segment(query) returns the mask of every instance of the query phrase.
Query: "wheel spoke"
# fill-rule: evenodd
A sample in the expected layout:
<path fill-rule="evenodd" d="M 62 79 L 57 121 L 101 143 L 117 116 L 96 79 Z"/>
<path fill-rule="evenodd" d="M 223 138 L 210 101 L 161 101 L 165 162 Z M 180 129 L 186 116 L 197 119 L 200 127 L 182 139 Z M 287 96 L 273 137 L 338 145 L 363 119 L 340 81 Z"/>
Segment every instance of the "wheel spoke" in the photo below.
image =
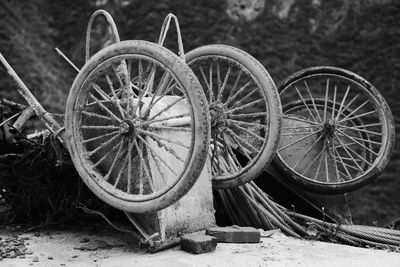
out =
<path fill-rule="evenodd" d="M 131 139 L 129 137 L 128 144 L 128 149 L 127 153 L 128 161 L 127 185 L 127 193 L 130 194 L 131 190 L 131 184 L 132 168 L 132 164 L 131 166 L 132 160 L 132 155 L 133 143 Z M 139 150 L 138 153 L 140 156 Z M 135 141 L 136 143 L 136 140 Z"/>
<path fill-rule="evenodd" d="M 331 116 L 332 120 L 334 119 L 335 115 L 334 116 L 335 110 L 336 101 L 337 91 L 337 85 L 335 85 L 334 88 L 334 93 L 332 105 L 332 115 L 331 113 L 332 117 Z"/>
<path fill-rule="evenodd" d="M 216 62 L 216 66 L 217 82 L 217 100 L 219 99 L 218 96 L 219 97 L 221 89 L 222 82 L 221 79 L 220 69 L 220 65 L 219 61 Z"/>
<path fill-rule="evenodd" d="M 318 130 L 315 130 L 317 131 L 311 132 L 311 133 L 288 144 L 284 146 L 279 148 L 278 151 L 280 151 L 285 149 L 296 144 L 301 141 L 305 140 L 305 139 L 310 137 L 315 134 L 316 134 L 322 131 L 322 129 Z"/>
<path fill-rule="evenodd" d="M 213 64 L 211 63 L 210 62 L 209 69 L 209 90 L 210 102 L 212 102 L 216 99 L 214 99 L 213 88 L 213 67 L 212 69 Z"/>
<path fill-rule="evenodd" d="M 120 137 L 119 133 L 118 135 L 116 135 L 104 142 L 100 144 L 97 148 L 93 150 L 88 153 L 88 157 L 92 156 L 93 155 L 102 149 L 108 146 L 109 145 L 115 140 Z"/>
<path fill-rule="evenodd" d="M 341 128 L 353 130 L 360 132 L 363 132 L 375 135 L 382 136 L 383 134 L 381 133 L 367 130 L 354 127 L 347 126 L 343 125 L 339 125 L 339 128 Z"/>
<path fill-rule="evenodd" d="M 237 96 L 244 92 L 244 91 L 252 82 L 253 81 L 249 81 L 241 87 L 239 88 L 237 92 L 233 94 L 233 96 L 228 97 L 228 98 L 224 105 L 227 107 Z"/>
<path fill-rule="evenodd" d="M 245 96 L 238 101 L 233 104 L 230 108 L 231 109 L 237 107 L 241 105 L 249 98 L 253 95 L 258 92 L 258 91 L 254 89 L 254 90 L 249 91 L 246 96 Z"/>
<path fill-rule="evenodd" d="M 293 167 L 293 169 L 297 169 L 296 168 L 301 161 L 306 158 L 306 157 L 311 151 L 317 143 L 321 140 L 324 135 L 322 133 L 313 143 L 308 149 L 296 163 Z"/>
<path fill-rule="evenodd" d="M 145 160 L 143 156 L 143 150 L 139 145 L 136 139 L 134 140 L 134 144 L 138 152 L 139 160 L 140 177 L 139 182 L 139 195 L 143 195 L 144 188 L 144 184 L 143 177 L 144 179 L 143 173 L 143 169 L 144 171 L 144 175 L 148 177 L 148 181 L 150 185 L 151 188 L 154 188 L 154 184 L 152 180 L 151 175 L 149 171 Z"/>
<path fill-rule="evenodd" d="M 238 138 L 234 135 L 232 135 L 227 132 L 226 135 L 233 139 L 236 143 L 240 149 L 239 150 L 242 154 L 243 155 L 251 162 L 253 160 L 250 156 L 246 151 L 246 150 L 250 150 L 242 145 L 244 144 L 241 144 Z"/>
<path fill-rule="evenodd" d="M 319 113 L 318 109 L 316 107 L 315 100 L 314 102 L 314 97 L 312 95 L 309 87 L 307 81 L 304 81 L 306 88 L 311 100 L 315 111 L 319 119 L 319 123 L 320 121 L 322 124 L 322 120 Z"/>
<path fill-rule="evenodd" d="M 227 128 L 226 129 L 226 133 L 230 136 L 235 139 L 244 146 L 244 147 L 252 152 L 257 153 L 259 153 L 259 150 L 256 148 L 246 140 L 243 138 L 242 138 L 232 131 L 231 129 Z"/>
<path fill-rule="evenodd" d="M 341 123 L 342 123 L 349 120 L 353 120 L 357 118 L 363 117 L 368 115 L 376 113 L 376 112 L 377 111 L 374 110 L 361 114 L 355 116 L 340 120 L 338 123 L 342 126 Z"/>
<path fill-rule="evenodd" d="M 118 172 L 117 178 L 114 183 L 113 187 L 116 188 L 118 185 L 123 173 L 125 169 L 125 165 L 131 163 L 128 163 L 128 157 L 127 155 L 124 159 L 124 160 L 119 171 Z"/>
<path fill-rule="evenodd" d="M 148 136 L 155 142 L 156 142 L 159 147 L 164 149 L 166 151 L 172 155 L 177 159 L 183 163 L 185 163 L 185 160 L 182 159 L 173 148 L 166 146 L 168 145 L 162 142 L 158 139 L 153 137 L 150 135 Z"/>
<path fill-rule="evenodd" d="M 312 129 L 310 128 L 322 127 L 319 125 L 311 125 L 307 126 L 292 126 L 282 127 L 282 129 Z"/>
<path fill-rule="evenodd" d="M 207 86 L 207 90 L 210 91 L 210 86 L 208 81 L 207 80 L 206 76 L 204 72 L 203 66 L 201 65 L 199 65 L 199 70 L 204 82 L 205 82 L 206 86 Z"/>
<path fill-rule="evenodd" d="M 191 132 L 192 130 L 191 128 L 185 127 L 180 127 L 166 126 L 152 125 L 148 127 L 150 128 L 148 129 L 159 130 L 167 130 L 176 131 L 187 132 Z"/>
<path fill-rule="evenodd" d="M 373 141 L 369 139 L 365 139 L 353 136 L 352 137 L 353 139 L 358 140 L 363 142 L 367 142 L 371 144 L 381 145 L 383 143 L 379 142 Z M 343 134 L 337 133 L 338 136 L 341 136 L 346 137 Z M 347 145 L 354 144 L 358 144 L 355 142 L 350 142 L 352 143 L 348 143 Z"/>
<path fill-rule="evenodd" d="M 359 93 L 355 95 L 349 102 L 342 110 L 339 114 L 339 118 L 340 116 L 341 115 L 342 115 L 345 110 L 349 110 L 348 109 L 353 102 L 360 96 L 360 93 Z"/>
<path fill-rule="evenodd" d="M 97 167 L 100 163 L 115 151 L 118 147 L 119 146 L 114 146 L 111 150 L 104 154 L 105 155 L 96 162 L 92 162 L 95 164 L 93 164 L 93 168 Z"/>
<path fill-rule="evenodd" d="M 90 117 L 92 117 L 105 120 L 112 121 L 114 121 L 111 118 L 106 116 L 91 112 L 86 111 L 82 110 L 84 111 L 81 111 L 81 113 Z"/>
<path fill-rule="evenodd" d="M 228 155 L 227 156 L 229 160 L 230 163 L 231 161 L 230 157 L 231 158 L 233 159 L 233 166 L 237 166 L 234 168 L 240 170 L 242 169 L 242 166 L 238 160 L 230 145 L 228 145 L 226 140 L 226 136 L 223 132 L 222 136 L 223 144 L 226 149 Z"/>
<path fill-rule="evenodd" d="M 317 123 L 306 119 L 292 116 L 284 115 L 283 114 L 283 118 L 295 120 L 307 123 L 318 126 L 319 126 L 321 125 Z"/>
<path fill-rule="evenodd" d="M 142 112 L 140 112 L 139 117 L 143 117 L 147 116 L 149 111 L 150 111 L 153 106 L 154 101 L 157 95 L 160 91 L 162 92 L 172 83 L 173 79 L 170 78 L 170 74 L 166 72 L 165 71 L 159 83 L 154 91 L 152 95 L 152 97 L 148 105 L 144 111 Z M 166 81 L 170 80 L 169 81 L 169 82 Z"/>
<path fill-rule="evenodd" d="M 349 171 L 346 166 L 347 164 L 344 163 L 342 158 L 335 147 L 333 147 L 333 149 L 338 158 L 342 165 L 349 178 L 351 179 L 352 176 L 351 176 Z M 351 168 L 356 168 L 354 167 L 353 167 Z M 358 168 L 357 169 L 358 171 Z"/>
<path fill-rule="evenodd" d="M 217 144 L 216 134 L 214 134 L 214 137 L 212 141 L 213 145 L 212 147 L 211 164 L 214 165 L 215 159 L 219 157 L 217 155 L 216 157 L 218 147 Z M 217 169 L 218 175 L 220 174 L 219 161 L 217 163 Z"/>
<path fill-rule="evenodd" d="M 366 100 L 366 101 L 348 114 L 341 120 L 340 119 L 339 123 L 344 121 L 352 115 L 359 110 L 369 102 L 369 100 Z"/>
<path fill-rule="evenodd" d="M 123 149 L 123 146 L 124 140 L 121 140 L 119 144 L 118 151 L 115 156 L 113 161 L 107 173 L 104 177 L 104 178 L 107 182 L 109 178 L 116 163 L 118 161 Z"/>
<path fill-rule="evenodd" d="M 185 97 L 183 96 L 181 96 L 161 110 L 150 118 L 148 119 L 151 120 L 152 120 L 158 116 L 165 112 L 171 108 L 179 102 L 183 100 L 184 100 Z"/>
<path fill-rule="evenodd" d="M 157 152 L 153 150 L 153 149 L 146 141 L 146 140 L 139 135 L 138 136 L 138 137 L 149 150 L 151 154 L 155 157 L 156 157 L 170 170 L 173 174 L 177 175 L 177 174 L 166 162 L 161 156 L 159 156 Z"/>
<path fill-rule="evenodd" d="M 356 140 L 352 137 L 348 135 L 344 132 L 338 129 L 338 133 L 339 132 L 344 135 L 348 138 L 362 147 L 370 152 L 376 156 L 378 156 L 380 155 L 366 146 L 362 144 Z"/>
<path fill-rule="evenodd" d="M 305 131 L 307 132 L 292 132 L 282 133 L 281 136 L 289 136 L 304 135 L 310 133 L 310 131 Z"/>
<path fill-rule="evenodd" d="M 301 99 L 303 103 L 303 104 L 306 108 L 307 110 L 314 122 L 317 122 L 316 118 L 314 116 L 309 108 L 302 95 L 296 85 L 295 88 L 295 89 L 297 93 Z"/>
<path fill-rule="evenodd" d="M 321 149 L 319 153 L 318 153 L 316 157 L 313 158 L 307 166 L 306 166 L 301 174 L 302 175 L 304 175 L 315 162 L 317 161 L 324 151 L 324 149 L 322 149 Z M 324 143 L 323 148 L 324 148 L 325 144 Z"/>
<path fill-rule="evenodd" d="M 227 72 L 224 79 L 223 83 L 218 94 L 217 100 L 220 101 L 222 96 L 228 80 L 231 72 L 231 65 L 229 65 L 228 68 Z"/>
<path fill-rule="evenodd" d="M 324 154 L 324 155 L 321 155 L 321 158 L 318 164 L 318 166 L 313 178 L 313 180 L 317 180 L 317 177 L 319 172 L 322 165 L 325 153 Z M 322 150 L 324 152 L 326 148 L 326 143 L 324 143 Z"/>
<path fill-rule="evenodd" d="M 112 102 L 111 101 L 111 99 L 97 84 L 93 83 L 92 82 L 92 87 L 104 100 Z"/>
<path fill-rule="evenodd" d="M 325 98 L 324 113 L 324 117 L 323 121 L 326 121 L 327 113 L 328 100 L 329 88 L 329 78 L 328 78 L 326 83 Z"/>
<path fill-rule="evenodd" d="M 259 141 L 263 143 L 264 143 L 265 139 L 258 135 L 253 132 L 252 132 L 245 128 L 240 126 L 238 122 L 231 120 L 227 120 L 231 123 L 229 124 L 232 125 L 241 131 L 242 131 L 248 134 Z"/>
<path fill-rule="evenodd" d="M 156 138 L 160 140 L 163 140 L 170 143 L 178 145 L 185 148 L 190 149 L 190 147 L 186 145 L 181 142 L 173 140 L 170 139 L 159 135 L 142 129 L 138 129 L 139 132 L 144 134 L 149 135 L 154 138 Z"/>
<path fill-rule="evenodd" d="M 122 118 L 125 119 L 125 114 L 123 109 L 119 101 L 120 101 L 116 94 L 116 92 L 114 88 L 111 80 L 108 74 L 105 75 L 105 76 L 113 97 L 112 97 L 113 99 L 111 100 L 117 107 L 119 111 Z"/>
<path fill-rule="evenodd" d="M 89 95 L 102 109 L 118 122 L 121 123 L 121 119 L 120 119 L 110 110 L 102 103 L 91 93 L 89 93 Z"/>
<path fill-rule="evenodd" d="M 374 123 L 370 124 L 366 124 L 355 126 L 351 126 L 354 128 L 361 128 L 370 127 L 381 126 L 384 124 L 380 123 Z"/>
<path fill-rule="evenodd" d="M 339 115 L 340 115 L 344 104 L 351 87 L 352 86 L 348 85 L 347 89 L 340 105 L 338 113 L 335 119 L 337 121 L 339 119 Z"/>
<path fill-rule="evenodd" d="M 144 115 L 147 115 L 147 112 L 152 109 L 154 105 L 155 107 L 155 103 L 156 104 L 169 93 L 172 91 L 172 90 L 177 85 L 175 81 L 173 84 L 167 86 L 169 86 L 166 90 L 162 92 L 163 93 L 159 96 L 157 98 L 151 105 L 149 104 L 145 112 L 141 113 Z M 172 79 L 171 82 L 173 81 Z"/>
<path fill-rule="evenodd" d="M 234 114 L 230 114 L 229 118 L 230 117 L 232 119 L 249 119 L 262 117 L 266 116 L 265 117 L 269 114 L 266 112 L 256 112 L 254 113 L 250 113 Z"/>
<path fill-rule="evenodd" d="M 160 162 L 159 161 L 152 151 L 146 146 L 146 150 L 149 155 L 150 155 L 153 160 L 158 171 L 162 180 L 163 180 L 164 184 L 170 187 L 170 186 L 167 181 L 165 177 L 165 173 L 161 170 Z"/>
<path fill-rule="evenodd" d="M 348 147 L 346 147 L 346 145 L 341 141 L 339 137 L 336 136 L 336 138 L 340 144 L 341 146 L 352 160 L 360 171 L 362 171 L 362 168 L 361 167 L 351 154 L 349 151 L 350 150 L 352 150 Z M 357 152 L 356 155 L 358 155 Z"/>
<path fill-rule="evenodd" d="M 231 109 L 228 110 L 227 113 L 231 113 L 251 107 L 261 103 L 264 103 L 264 99 L 260 99 L 253 101 L 239 107 L 238 107 Z"/>
<path fill-rule="evenodd" d="M 328 156 L 326 148 L 325 151 L 324 155 L 325 159 L 325 166 L 326 182 L 330 183 L 329 182 L 329 175 L 328 160 Z"/>
<path fill-rule="evenodd" d="M 100 139 L 112 136 L 116 134 L 119 134 L 119 131 L 114 131 L 114 132 L 103 134 L 102 134 L 98 136 L 87 139 L 85 139 L 81 142 L 84 144 L 86 144 L 93 141 L 100 140 Z"/>
<path fill-rule="evenodd" d="M 153 123 L 164 122 L 169 120 L 182 118 L 186 117 L 190 117 L 191 119 L 191 113 L 184 113 L 182 114 L 173 115 L 166 117 L 165 117 L 155 120 L 151 120 L 136 124 L 138 125 L 136 126 L 141 126 L 148 125 Z M 163 126 L 166 123 L 162 123 Z"/>
<path fill-rule="evenodd" d="M 110 125 L 103 125 L 105 126 L 97 125 L 85 125 L 81 126 L 81 129 L 88 129 L 105 130 L 118 130 L 119 128 L 118 126 Z"/>
<path fill-rule="evenodd" d="M 241 127 L 257 128 L 259 130 L 267 129 L 265 128 L 268 126 L 259 123 L 240 121 L 239 120 L 227 119 L 228 122 L 236 123 L 237 124 L 243 126 Z"/>
<path fill-rule="evenodd" d="M 241 68 L 238 75 L 236 78 L 235 82 L 233 86 L 229 92 L 229 94 L 226 101 L 225 106 L 228 105 L 227 101 L 228 101 L 232 98 L 232 94 L 235 94 L 236 89 L 240 81 L 241 76 L 243 72 L 243 71 Z"/>

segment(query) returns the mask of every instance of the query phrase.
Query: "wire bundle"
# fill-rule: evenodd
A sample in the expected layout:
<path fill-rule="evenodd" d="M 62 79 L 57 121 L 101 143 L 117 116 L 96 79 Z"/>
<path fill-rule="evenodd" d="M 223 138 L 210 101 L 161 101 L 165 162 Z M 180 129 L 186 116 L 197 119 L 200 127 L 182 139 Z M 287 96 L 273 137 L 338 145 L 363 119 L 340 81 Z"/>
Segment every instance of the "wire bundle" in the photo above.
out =
<path fill-rule="evenodd" d="M 291 211 L 276 203 L 253 182 L 231 189 L 221 190 L 217 190 L 218 196 L 226 213 L 233 224 L 244 226 L 251 226 L 266 230 L 279 229 L 286 234 L 294 237 L 321 240 L 340 243 L 355 246 L 362 246 L 382 248 L 400 252 L 400 231 L 389 229 L 369 226 L 355 225 L 344 225 L 335 223 L 331 223 Z"/>

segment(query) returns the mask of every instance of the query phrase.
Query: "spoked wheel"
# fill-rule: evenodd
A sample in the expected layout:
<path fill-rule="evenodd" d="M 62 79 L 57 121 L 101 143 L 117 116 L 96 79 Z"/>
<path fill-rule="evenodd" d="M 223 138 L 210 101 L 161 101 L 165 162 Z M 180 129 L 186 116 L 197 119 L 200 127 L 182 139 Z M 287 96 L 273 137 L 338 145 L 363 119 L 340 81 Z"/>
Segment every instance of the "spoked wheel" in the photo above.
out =
<path fill-rule="evenodd" d="M 193 185 L 199 176 L 208 155 L 209 137 L 209 118 L 206 101 L 200 85 L 189 67 L 170 51 L 158 45 L 143 41 L 124 41 L 110 46 L 95 54 L 86 64 L 76 78 L 68 98 L 65 123 L 69 149 L 75 166 L 83 180 L 98 197 L 116 208 L 131 212 L 140 213 L 159 210 L 172 204 L 183 196 Z"/>
<path fill-rule="evenodd" d="M 257 177 L 273 158 L 275 154 L 279 139 L 281 123 L 281 110 L 279 98 L 275 85 L 268 73 L 262 65 L 250 55 L 238 49 L 223 45 L 208 45 L 196 49 L 186 54 L 186 61 L 198 78 L 205 93 L 209 106 L 211 121 L 211 147 L 210 152 L 212 171 L 212 182 L 214 188 L 229 188 L 243 184 Z"/>
<path fill-rule="evenodd" d="M 386 102 L 376 88 L 360 76 L 342 69 L 330 67 L 313 67 L 295 73 L 278 86 L 282 103 L 283 117 L 283 127 L 277 155 L 277 162 L 281 169 L 287 173 L 284 177 L 306 190 L 318 193 L 333 194 L 348 192 L 361 187 L 379 174 L 387 164 L 394 144 L 394 123 L 392 114 Z"/>

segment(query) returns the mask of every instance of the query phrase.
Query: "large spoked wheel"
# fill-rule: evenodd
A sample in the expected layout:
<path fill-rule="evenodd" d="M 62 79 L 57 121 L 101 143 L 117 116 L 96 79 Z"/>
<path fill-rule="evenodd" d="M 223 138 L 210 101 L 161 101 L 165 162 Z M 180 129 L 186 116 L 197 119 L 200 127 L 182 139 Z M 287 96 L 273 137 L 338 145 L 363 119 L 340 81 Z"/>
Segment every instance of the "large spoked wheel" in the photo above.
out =
<path fill-rule="evenodd" d="M 198 78 L 205 93 L 209 106 L 211 121 L 211 150 L 212 182 L 214 188 L 229 188 L 241 185 L 257 177 L 274 157 L 279 140 L 282 117 L 279 97 L 274 83 L 267 71 L 256 59 L 241 50 L 225 45 L 208 45 L 196 49 L 186 54 L 186 61 Z"/>
<path fill-rule="evenodd" d="M 209 138 L 209 117 L 205 98 L 198 80 L 187 65 L 170 51 L 158 45 L 143 41 L 123 41 L 103 49 L 92 57 L 83 68 L 74 81 L 67 103 L 65 124 L 69 150 L 75 166 L 83 180 L 96 195 L 107 203 L 121 210 L 138 213 L 160 210 L 176 202 L 191 188 L 198 178 L 208 156 Z"/>
<path fill-rule="evenodd" d="M 276 160 L 281 169 L 287 173 L 284 177 L 308 191 L 327 194 L 345 193 L 356 189 L 366 184 L 378 175 L 387 164 L 394 144 L 395 131 L 393 117 L 387 104 L 378 90 L 363 78 L 353 73 L 342 69 L 331 67 L 313 67 L 298 72 L 285 79 L 278 87 L 282 103 L 283 117 L 283 127 Z"/>

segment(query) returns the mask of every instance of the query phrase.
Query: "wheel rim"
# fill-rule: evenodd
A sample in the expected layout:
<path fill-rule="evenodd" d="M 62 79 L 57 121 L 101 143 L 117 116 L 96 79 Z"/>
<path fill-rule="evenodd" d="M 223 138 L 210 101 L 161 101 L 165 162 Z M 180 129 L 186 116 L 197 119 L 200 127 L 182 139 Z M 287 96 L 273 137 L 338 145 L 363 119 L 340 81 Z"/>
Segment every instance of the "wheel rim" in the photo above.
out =
<path fill-rule="evenodd" d="M 169 67 L 154 58 L 138 54 L 124 54 L 107 59 L 92 70 L 83 85 L 75 104 L 76 113 L 73 128 L 74 145 L 80 150 L 77 156 L 90 177 L 105 194 L 109 194 L 116 198 L 130 202 L 143 202 L 158 198 L 175 186 L 184 176 L 187 171 L 195 143 L 195 134 L 194 111 L 187 93 L 179 80 Z"/>
<path fill-rule="evenodd" d="M 211 123 L 211 142 L 210 151 L 213 185 L 224 188 L 223 182 L 237 180 L 237 186 L 244 182 L 236 179 L 247 171 L 257 162 L 264 150 L 268 139 L 270 120 L 266 95 L 258 80 L 252 75 L 248 68 L 236 60 L 226 56 L 209 54 L 191 59 L 188 64 L 199 79 L 209 104 Z"/>
<path fill-rule="evenodd" d="M 389 123 L 384 113 L 386 107 L 383 98 L 375 91 L 370 90 L 368 82 L 364 82 L 347 75 L 339 75 L 337 68 L 332 71 L 322 69 L 309 74 L 305 71 L 296 78 L 296 74 L 292 75 L 292 80 L 279 88 L 284 116 L 281 139 L 278 148 L 278 160 L 300 184 L 312 184 L 328 188 L 353 183 L 366 177 L 374 176 L 381 170 L 382 162 L 387 162 L 389 145 Z"/>

